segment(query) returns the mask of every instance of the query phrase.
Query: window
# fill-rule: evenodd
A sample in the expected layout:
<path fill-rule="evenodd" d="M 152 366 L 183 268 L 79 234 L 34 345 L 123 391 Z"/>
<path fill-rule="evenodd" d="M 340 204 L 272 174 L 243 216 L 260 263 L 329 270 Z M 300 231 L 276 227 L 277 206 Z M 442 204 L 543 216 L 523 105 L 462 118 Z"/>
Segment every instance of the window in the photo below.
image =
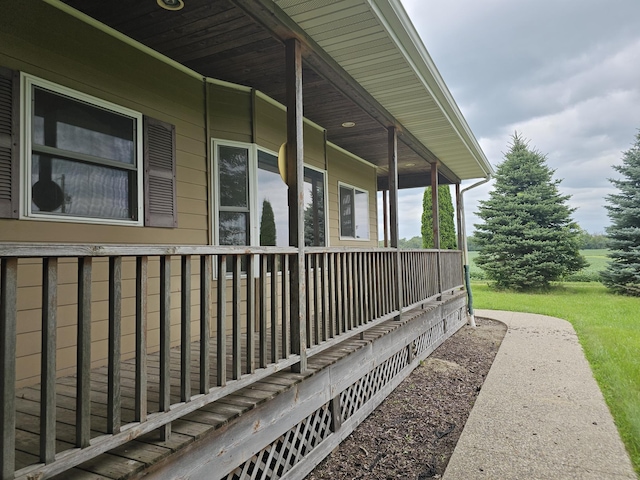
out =
<path fill-rule="evenodd" d="M 258 244 L 262 246 L 289 246 L 288 196 L 288 188 L 279 174 L 276 156 L 258 149 L 257 187 L 258 233 Z"/>
<path fill-rule="evenodd" d="M 259 210 L 259 244 L 265 246 L 270 245 L 289 246 L 289 230 L 287 186 L 279 175 L 276 155 L 259 150 L 257 155 L 258 159 L 257 205 Z M 304 234 L 306 246 L 325 246 L 325 225 L 324 172 L 308 167 L 304 167 Z M 271 219 L 270 208 L 273 213 L 273 223 Z"/>
<path fill-rule="evenodd" d="M 219 190 L 219 245 L 245 245 L 249 244 L 249 159 L 249 148 L 220 145 L 218 152 Z"/>
<path fill-rule="evenodd" d="M 325 206 L 324 183 L 324 175 L 322 172 L 305 167 L 304 180 L 304 188 L 305 192 L 304 205 L 304 234 L 306 246 L 325 246 Z"/>
<path fill-rule="evenodd" d="M 218 190 L 217 202 L 218 208 L 218 245 L 242 245 L 289 246 L 289 227 L 287 186 L 279 175 L 276 155 L 250 145 L 231 142 L 214 141 L 215 162 Z M 325 173 L 306 166 L 304 170 L 305 212 L 305 245 L 310 246 L 324 246 L 326 225 L 325 214 Z"/>
<path fill-rule="evenodd" d="M 369 239 L 369 213 L 368 192 L 348 185 L 339 184 L 340 218 L 340 234 L 341 238 L 349 238 L 367 240 Z"/>
<path fill-rule="evenodd" d="M 26 120 L 25 193 L 24 216 L 44 219 L 69 220 L 119 224 L 142 224 L 141 133 L 142 116 L 138 113 L 25 74 L 25 116 Z"/>

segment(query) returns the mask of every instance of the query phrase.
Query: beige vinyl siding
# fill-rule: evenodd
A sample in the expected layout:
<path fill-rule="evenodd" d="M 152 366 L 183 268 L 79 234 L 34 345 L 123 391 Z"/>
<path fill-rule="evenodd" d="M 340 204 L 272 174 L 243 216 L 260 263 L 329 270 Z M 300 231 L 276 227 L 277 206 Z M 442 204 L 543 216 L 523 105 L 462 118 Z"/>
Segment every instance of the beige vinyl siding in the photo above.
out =
<path fill-rule="evenodd" d="M 178 228 L 157 228 L 31 220 L 0 220 L 0 242 L 62 242 L 100 244 L 207 244 L 209 240 L 210 191 L 207 152 L 207 137 L 252 143 L 276 153 L 286 138 L 286 118 L 283 108 L 257 95 L 252 101 L 252 92 L 211 83 L 207 84 L 209 103 L 209 137 L 205 133 L 205 86 L 202 82 L 39 1 L 8 2 L 0 19 L 0 65 L 21 71 L 175 125 L 176 129 Z M 325 144 L 324 129 L 305 121 L 305 164 L 327 171 L 330 245 L 375 246 L 377 237 L 375 168 Z M 38 383 L 40 370 L 42 260 L 20 259 L 18 275 L 17 377 L 19 387 Z M 58 276 L 58 335 L 57 366 L 59 375 L 75 374 L 77 321 L 77 260 L 60 259 Z M 338 180 L 369 191 L 370 241 L 339 241 Z M 92 299 L 92 366 L 104 365 L 108 355 L 108 261 L 95 258 L 93 268 Z M 135 268 L 134 259 L 124 259 L 122 286 L 122 357 L 129 358 L 134 352 Z M 159 259 L 153 256 L 149 261 L 148 350 L 157 351 L 159 343 Z M 180 340 L 180 260 L 174 257 L 171 268 L 171 345 L 178 345 Z M 199 258 L 194 256 L 192 266 L 191 319 L 193 339 L 199 335 Z M 231 284 L 228 280 L 226 329 L 230 333 L 232 308 Z M 246 311 L 246 279 L 242 280 L 242 312 Z M 215 333 L 216 301 L 214 296 L 211 331 Z M 261 295 L 256 285 L 256 297 Z"/>
<path fill-rule="evenodd" d="M 207 86 L 209 99 L 209 118 L 210 122 L 209 129 L 210 137 L 215 138 L 250 143 L 253 141 L 252 136 L 252 107 L 251 92 L 221 85 L 209 83 Z"/>
<path fill-rule="evenodd" d="M 205 112 L 203 83 L 42 2 L 30 1 L 8 3 L 0 20 L 0 65 L 21 71 L 172 124 L 176 126 L 176 161 L 178 228 L 157 228 L 30 220 L 0 220 L 0 242 L 38 241 L 47 243 L 208 244 L 208 171 L 204 125 Z M 19 386 L 38 383 L 40 370 L 42 267 L 41 260 L 20 259 L 18 272 L 17 377 Z M 77 260 L 61 258 L 58 269 L 57 366 L 59 375 L 75 374 L 77 322 Z M 92 365 L 105 365 L 108 351 L 108 261 L 95 258 L 93 268 L 92 301 Z M 122 358 L 132 357 L 134 351 L 135 263 L 134 259 L 124 259 L 122 289 Z M 156 256 L 149 261 L 148 338 L 149 351 L 157 350 L 159 343 L 159 262 Z M 171 336 L 173 345 L 179 344 L 180 262 L 177 258 L 172 261 Z M 195 337 L 199 329 L 199 263 L 195 256 L 192 266 L 192 331 Z"/>
<path fill-rule="evenodd" d="M 44 3 L 30 0 L 8 4 L 0 23 L 0 65 L 27 73 L 112 103 L 176 125 L 177 187 L 178 228 L 150 228 L 29 220 L 0 220 L 0 241 L 26 241 L 93 243 L 129 243 L 206 244 L 208 240 L 207 177 L 206 147 L 204 135 L 203 83 Z"/>
<path fill-rule="evenodd" d="M 255 100 L 255 124 L 256 137 L 255 142 L 259 146 L 271 151 L 278 153 L 280 146 L 286 142 L 286 112 L 283 106 L 275 104 L 258 95 Z M 326 169 L 325 161 L 324 134 L 324 130 L 306 121 L 303 126 L 304 152 L 304 164 L 323 170 Z"/>
<path fill-rule="evenodd" d="M 328 166 L 328 186 L 329 234 L 331 246 L 372 247 L 377 247 L 378 243 L 377 220 L 377 185 L 376 168 L 372 165 L 357 159 L 328 144 L 327 148 Z M 339 194 L 338 187 L 339 181 L 368 192 L 369 210 L 369 227 L 370 237 L 368 241 L 362 240 L 341 240 L 339 228 L 340 223 L 339 206 Z"/>

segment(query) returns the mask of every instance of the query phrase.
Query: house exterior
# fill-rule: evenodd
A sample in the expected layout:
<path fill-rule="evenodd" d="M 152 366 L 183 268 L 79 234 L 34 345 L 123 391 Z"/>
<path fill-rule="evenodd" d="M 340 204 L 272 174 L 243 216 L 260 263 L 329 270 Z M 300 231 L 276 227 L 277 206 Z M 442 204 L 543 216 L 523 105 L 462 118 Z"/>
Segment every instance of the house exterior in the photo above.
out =
<path fill-rule="evenodd" d="M 490 166 L 397 0 L 348 0 L 322 3 L 297 0 L 128 0 L 117 5 L 81 0 L 27 0 L 5 4 L 0 22 L 0 324 L 2 427 L 2 478 L 124 478 L 143 474 L 173 479 L 187 464 L 205 466 L 213 456 L 220 460 L 208 478 L 297 478 L 344 436 L 428 353 L 465 322 L 465 302 L 460 251 L 397 252 L 397 188 L 453 183 L 489 176 Z M 377 191 L 385 192 L 385 238 L 391 248 L 378 248 Z M 387 379 L 363 397 L 351 392 L 375 371 Z M 282 439 L 308 428 L 316 422 L 295 455 Z M 251 396 L 260 381 L 279 386 L 267 398 Z M 211 419 L 207 428 L 187 425 L 197 414 Z M 145 451 L 133 459 L 121 452 Z"/>

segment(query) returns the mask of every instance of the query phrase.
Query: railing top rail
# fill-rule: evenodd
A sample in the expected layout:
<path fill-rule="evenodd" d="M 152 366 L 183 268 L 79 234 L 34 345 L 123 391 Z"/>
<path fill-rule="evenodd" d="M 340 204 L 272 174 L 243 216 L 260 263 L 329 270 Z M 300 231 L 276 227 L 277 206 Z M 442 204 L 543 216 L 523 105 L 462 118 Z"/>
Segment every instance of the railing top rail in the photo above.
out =
<path fill-rule="evenodd" d="M 417 253 L 436 253 L 439 251 L 442 253 L 455 253 L 460 254 L 462 250 L 448 250 L 426 249 L 399 249 L 388 247 L 361 247 L 341 246 L 339 247 L 306 247 L 305 250 L 308 253 L 330 253 L 359 252 L 386 252 Z"/>
<path fill-rule="evenodd" d="M 299 251 L 294 247 L 238 246 L 194 245 L 168 245 L 104 244 L 44 243 L 31 242 L 27 243 L 6 243 L 0 242 L 0 257 L 97 257 L 120 256 L 150 256 L 179 255 L 237 255 L 260 254 L 295 254 Z M 403 253 L 435 253 L 439 250 L 431 249 L 398 249 L 382 247 L 306 247 L 305 252 L 312 254 L 358 252 L 365 253 L 394 252 L 399 251 Z M 441 253 L 460 254 L 461 250 L 440 250 Z"/>
<path fill-rule="evenodd" d="M 143 245 L 121 244 L 74 244 L 66 243 L 56 244 L 34 243 L 0 243 L 0 257 L 18 257 L 22 258 L 35 257 L 97 257 L 120 256 L 151 256 L 180 255 L 237 255 L 260 254 L 294 254 L 299 251 L 293 247 L 265 247 L 231 246 L 179 245 Z"/>
<path fill-rule="evenodd" d="M 334 247 L 305 247 L 305 252 L 308 253 L 318 254 L 323 253 L 338 253 L 357 252 L 361 253 L 374 252 L 378 253 L 381 252 L 395 252 L 398 250 L 393 248 L 377 247 L 362 247 L 340 246 Z"/>

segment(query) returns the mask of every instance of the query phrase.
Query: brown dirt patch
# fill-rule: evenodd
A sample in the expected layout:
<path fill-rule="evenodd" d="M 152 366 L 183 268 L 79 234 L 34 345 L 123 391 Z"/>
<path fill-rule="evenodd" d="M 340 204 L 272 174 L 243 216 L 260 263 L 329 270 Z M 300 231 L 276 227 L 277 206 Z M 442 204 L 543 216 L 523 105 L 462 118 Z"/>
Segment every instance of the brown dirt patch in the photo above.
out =
<path fill-rule="evenodd" d="M 307 480 L 336 479 L 410 479 L 423 480 L 431 478 L 440 478 L 444 471 L 506 331 L 506 326 L 499 322 L 478 318 L 476 329 L 465 326 L 436 350 L 337 448 L 307 476 Z"/>

